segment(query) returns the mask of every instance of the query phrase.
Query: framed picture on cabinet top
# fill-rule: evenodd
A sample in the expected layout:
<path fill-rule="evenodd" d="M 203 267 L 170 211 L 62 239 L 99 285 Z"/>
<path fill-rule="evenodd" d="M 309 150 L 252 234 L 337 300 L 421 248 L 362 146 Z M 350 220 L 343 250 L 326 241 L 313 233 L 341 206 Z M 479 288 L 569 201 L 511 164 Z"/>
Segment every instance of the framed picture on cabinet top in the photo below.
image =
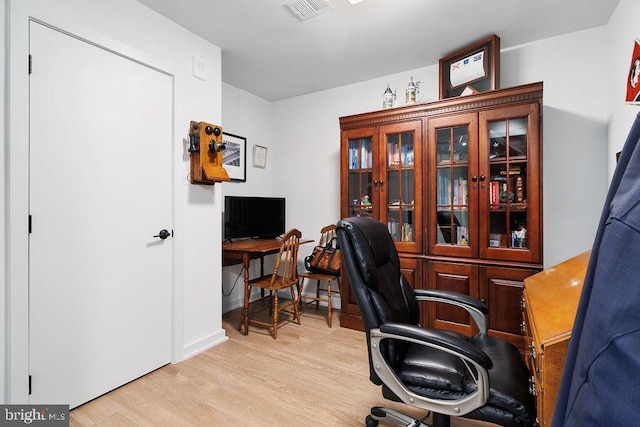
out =
<path fill-rule="evenodd" d="M 247 139 L 244 137 L 224 132 L 223 133 L 223 140 L 226 145 L 223 155 L 222 163 L 232 182 L 246 182 L 246 149 Z"/>
<path fill-rule="evenodd" d="M 462 96 L 499 89 L 500 41 L 498 35 L 491 35 L 440 59 L 439 64 L 439 95 L 440 99 Z"/>

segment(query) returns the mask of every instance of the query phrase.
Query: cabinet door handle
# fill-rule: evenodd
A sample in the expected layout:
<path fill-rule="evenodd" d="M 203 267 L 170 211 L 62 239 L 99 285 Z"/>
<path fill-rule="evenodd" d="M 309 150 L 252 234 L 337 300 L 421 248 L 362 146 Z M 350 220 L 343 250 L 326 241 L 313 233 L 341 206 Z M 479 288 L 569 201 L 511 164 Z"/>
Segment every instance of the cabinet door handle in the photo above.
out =
<path fill-rule="evenodd" d="M 473 182 L 477 182 L 478 178 L 477 176 L 473 176 L 472 179 Z"/>
<path fill-rule="evenodd" d="M 380 188 L 380 192 L 383 192 L 384 190 L 384 181 L 382 180 L 379 181 Z"/>
<path fill-rule="evenodd" d="M 532 396 L 536 396 L 537 394 L 537 390 L 535 384 L 535 377 L 532 375 L 529 380 L 529 392 Z"/>
<path fill-rule="evenodd" d="M 535 345 L 532 341 L 529 345 L 529 356 L 531 360 L 536 360 L 536 352 Z"/>
<path fill-rule="evenodd" d="M 484 179 L 486 179 L 484 175 L 482 175 L 480 177 L 480 181 L 482 182 L 486 180 Z"/>

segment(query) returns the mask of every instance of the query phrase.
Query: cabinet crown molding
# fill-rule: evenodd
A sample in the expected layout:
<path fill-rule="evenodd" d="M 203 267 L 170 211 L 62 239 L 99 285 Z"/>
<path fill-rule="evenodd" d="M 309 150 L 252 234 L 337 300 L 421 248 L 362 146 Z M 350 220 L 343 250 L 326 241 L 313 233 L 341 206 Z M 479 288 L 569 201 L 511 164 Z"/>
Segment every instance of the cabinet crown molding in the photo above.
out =
<path fill-rule="evenodd" d="M 543 82 L 529 84 L 461 97 L 452 98 L 419 104 L 341 117 L 340 126 L 342 130 L 391 122 L 403 121 L 450 113 L 458 113 L 489 108 L 493 106 L 508 103 L 528 102 L 543 97 Z"/>

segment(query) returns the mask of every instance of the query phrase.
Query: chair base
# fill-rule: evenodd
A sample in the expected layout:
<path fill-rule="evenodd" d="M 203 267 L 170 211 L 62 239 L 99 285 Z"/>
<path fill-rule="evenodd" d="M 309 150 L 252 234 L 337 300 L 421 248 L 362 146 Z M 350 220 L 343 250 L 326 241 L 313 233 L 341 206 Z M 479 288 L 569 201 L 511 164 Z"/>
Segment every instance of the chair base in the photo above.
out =
<path fill-rule="evenodd" d="M 422 420 L 418 420 L 407 415 L 389 408 L 378 407 L 371 408 L 371 415 L 366 417 L 366 427 L 376 427 L 380 421 L 385 426 L 410 427 L 429 427 L 429 424 L 425 424 Z M 431 427 L 450 427 L 450 417 L 447 415 L 433 413 L 432 422 Z"/>

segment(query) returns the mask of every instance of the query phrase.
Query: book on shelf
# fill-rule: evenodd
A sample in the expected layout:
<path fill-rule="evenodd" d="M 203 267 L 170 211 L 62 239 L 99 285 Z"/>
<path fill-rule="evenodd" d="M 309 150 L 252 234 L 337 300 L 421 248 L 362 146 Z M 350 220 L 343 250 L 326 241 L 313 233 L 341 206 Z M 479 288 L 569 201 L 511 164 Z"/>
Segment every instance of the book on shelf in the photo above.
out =
<path fill-rule="evenodd" d="M 402 236 L 401 240 L 404 241 L 413 241 L 413 228 L 410 224 L 406 223 L 402 225 Z"/>
<path fill-rule="evenodd" d="M 449 178 L 442 175 L 438 174 L 437 179 L 438 180 L 437 185 L 437 195 L 438 199 L 437 202 L 439 205 L 445 205 L 449 204 L 450 198 L 450 182 Z"/>
<path fill-rule="evenodd" d="M 400 224 L 397 220 L 388 220 L 388 229 L 390 234 L 395 241 L 413 241 L 414 238 L 413 233 L 413 226 L 408 223 L 404 223 Z"/>
<path fill-rule="evenodd" d="M 438 204 L 445 205 L 453 204 L 454 205 L 464 205 L 468 204 L 468 180 L 463 178 L 456 178 L 452 181 L 447 176 L 438 175 Z"/>
<path fill-rule="evenodd" d="M 490 204 L 507 203 L 523 203 L 525 200 L 525 196 L 523 178 L 520 174 L 516 176 L 512 176 L 507 179 L 499 176 L 493 177 L 490 183 Z"/>
<path fill-rule="evenodd" d="M 349 147 L 349 169 L 358 169 L 359 165 L 358 158 L 358 148 L 353 147 Z"/>
<path fill-rule="evenodd" d="M 520 166 L 516 166 L 510 168 L 508 175 L 519 175 L 521 174 L 521 170 Z M 503 176 L 506 176 L 508 171 L 504 170 L 499 173 Z"/>
<path fill-rule="evenodd" d="M 403 163 L 410 166 L 414 164 L 414 152 L 413 147 L 407 147 L 407 149 Z"/>
<path fill-rule="evenodd" d="M 515 179 L 515 201 L 518 203 L 522 203 L 524 200 L 524 187 L 523 180 L 522 176 L 517 176 Z"/>
<path fill-rule="evenodd" d="M 414 156 L 413 147 L 408 145 L 402 145 L 402 149 L 401 162 L 402 165 L 413 165 L 414 161 Z"/>
<path fill-rule="evenodd" d="M 466 179 L 458 178 L 454 180 L 453 191 L 453 205 L 464 205 L 468 204 L 468 182 Z"/>
<path fill-rule="evenodd" d="M 395 166 L 400 164 L 400 156 L 398 143 L 389 143 L 388 146 L 388 162 L 389 166 Z"/>
<path fill-rule="evenodd" d="M 398 240 L 398 222 L 394 220 L 390 220 L 389 222 L 388 220 L 388 230 L 390 235 L 392 236 L 393 240 Z"/>
<path fill-rule="evenodd" d="M 491 181 L 490 182 L 490 202 L 491 204 L 495 204 L 499 203 L 500 184 L 501 184 L 499 181 L 493 180 Z"/>
<path fill-rule="evenodd" d="M 355 166 L 353 168 L 360 168 L 364 169 L 372 167 L 372 151 L 370 147 L 363 141 L 360 147 L 354 149 L 355 151 L 353 156 L 350 160 L 350 164 Z"/>

